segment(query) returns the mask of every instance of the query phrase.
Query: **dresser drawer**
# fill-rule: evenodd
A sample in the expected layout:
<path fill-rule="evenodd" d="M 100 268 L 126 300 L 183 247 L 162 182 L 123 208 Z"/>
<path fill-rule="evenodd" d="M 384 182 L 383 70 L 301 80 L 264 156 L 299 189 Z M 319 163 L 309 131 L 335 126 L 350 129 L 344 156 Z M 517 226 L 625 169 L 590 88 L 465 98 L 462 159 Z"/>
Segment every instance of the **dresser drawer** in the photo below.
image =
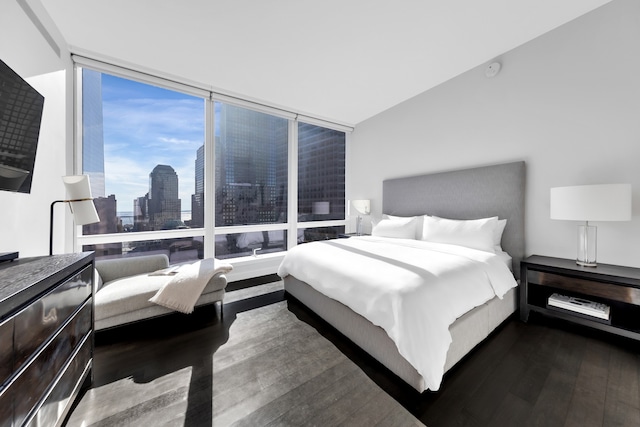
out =
<path fill-rule="evenodd" d="M 14 321 L 12 317 L 0 323 L 0 388 L 11 376 L 13 372 L 13 331 Z"/>
<path fill-rule="evenodd" d="M 80 382 L 84 380 L 87 371 L 91 366 L 91 360 L 92 356 L 91 347 L 91 337 L 87 337 L 82 346 L 46 399 L 36 416 L 31 417 L 25 426 L 32 427 L 49 427 L 55 425 L 56 421 L 62 419 L 67 413 L 66 409 L 70 407 L 69 403 L 79 391 Z"/>
<path fill-rule="evenodd" d="M 93 270 L 90 265 L 82 270 L 17 314 L 14 319 L 14 347 L 15 355 L 13 369 L 18 370 L 28 359 L 68 318 L 92 293 L 92 280 Z"/>
<path fill-rule="evenodd" d="M 532 284 L 551 287 L 577 293 L 636 305 L 640 305 L 640 289 L 628 286 L 622 286 L 610 283 L 580 278 L 533 270 L 528 270 L 527 275 L 528 284 Z"/>
<path fill-rule="evenodd" d="M 13 414 L 13 410 L 14 390 L 11 388 L 0 389 L 0 427 L 12 427 Z"/>
<path fill-rule="evenodd" d="M 48 388 L 56 378 L 85 336 L 89 335 L 92 325 L 92 301 L 88 299 L 82 308 L 56 336 L 38 353 L 34 359 L 30 360 L 24 369 L 10 386 L 14 391 L 14 421 L 16 425 L 21 425 L 31 411 L 45 394 Z"/>

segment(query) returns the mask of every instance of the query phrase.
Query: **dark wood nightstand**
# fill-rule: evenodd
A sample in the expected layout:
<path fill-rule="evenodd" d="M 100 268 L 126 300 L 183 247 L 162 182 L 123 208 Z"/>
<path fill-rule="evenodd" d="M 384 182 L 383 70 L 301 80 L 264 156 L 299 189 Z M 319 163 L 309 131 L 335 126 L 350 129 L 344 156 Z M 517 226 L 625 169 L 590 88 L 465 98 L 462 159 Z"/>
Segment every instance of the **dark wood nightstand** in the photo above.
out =
<path fill-rule="evenodd" d="M 576 264 L 575 260 L 539 256 L 533 255 L 521 261 L 520 316 L 522 321 L 526 322 L 531 311 L 542 313 L 548 316 L 562 319 L 640 341 L 640 268 L 627 267 L 604 264 L 600 264 L 596 267 L 583 267 Z M 596 317 L 548 306 L 548 298 L 554 293 L 581 298 L 605 304 L 610 307 L 610 320 L 603 320 Z"/>

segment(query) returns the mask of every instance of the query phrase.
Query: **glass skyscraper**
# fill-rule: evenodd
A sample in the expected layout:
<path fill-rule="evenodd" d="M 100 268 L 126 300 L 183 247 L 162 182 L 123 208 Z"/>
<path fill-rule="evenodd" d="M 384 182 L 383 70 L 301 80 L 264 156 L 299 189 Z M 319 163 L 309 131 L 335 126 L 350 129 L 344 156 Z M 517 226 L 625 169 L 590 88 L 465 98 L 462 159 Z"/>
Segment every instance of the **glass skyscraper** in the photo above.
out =
<path fill-rule="evenodd" d="M 174 169 L 168 165 L 157 165 L 149 175 L 150 183 L 148 204 L 149 224 L 155 230 L 175 228 L 181 224 L 181 202 L 178 191 L 178 176 Z"/>
<path fill-rule="evenodd" d="M 82 75 L 83 95 L 82 111 L 83 131 L 83 149 L 82 153 L 83 159 L 83 173 L 89 175 L 90 179 L 92 195 L 94 198 L 106 196 L 105 187 L 104 152 L 103 117 L 102 96 L 102 73 L 84 68 Z"/>

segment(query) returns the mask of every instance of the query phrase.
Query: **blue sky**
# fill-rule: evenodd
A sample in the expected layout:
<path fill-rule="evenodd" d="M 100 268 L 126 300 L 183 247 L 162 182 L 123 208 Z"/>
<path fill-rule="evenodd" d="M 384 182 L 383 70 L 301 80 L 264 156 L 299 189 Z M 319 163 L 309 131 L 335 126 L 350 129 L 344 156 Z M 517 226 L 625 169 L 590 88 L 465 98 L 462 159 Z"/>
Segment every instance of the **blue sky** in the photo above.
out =
<path fill-rule="evenodd" d="M 133 211 L 133 199 L 145 195 L 149 190 L 149 174 L 157 164 L 171 165 L 178 174 L 180 197 L 182 201 L 182 211 L 191 209 L 191 197 L 195 187 L 194 166 L 197 150 L 204 142 L 205 129 L 204 116 L 204 99 L 109 75 L 103 73 L 102 82 L 104 140 L 105 154 L 105 186 L 107 195 L 116 194 L 119 212 Z"/>

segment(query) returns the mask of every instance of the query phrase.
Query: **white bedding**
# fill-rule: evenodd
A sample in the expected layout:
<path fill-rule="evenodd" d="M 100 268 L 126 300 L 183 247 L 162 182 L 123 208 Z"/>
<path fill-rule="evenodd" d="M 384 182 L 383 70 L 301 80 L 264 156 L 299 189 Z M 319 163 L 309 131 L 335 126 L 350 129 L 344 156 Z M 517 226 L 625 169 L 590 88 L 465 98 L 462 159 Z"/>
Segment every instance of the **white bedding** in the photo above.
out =
<path fill-rule="evenodd" d="M 299 245 L 288 251 L 278 271 L 279 276 L 293 275 L 329 297 L 335 299 L 384 329 L 397 346 L 400 354 L 423 376 L 427 388 L 435 391 L 439 389 L 443 374 L 447 351 L 451 342 L 449 327 L 458 317 L 497 296 L 501 298 L 510 289 L 517 285 L 505 262 L 495 254 L 459 246 L 406 239 L 387 238 L 366 236 L 310 243 Z"/>

